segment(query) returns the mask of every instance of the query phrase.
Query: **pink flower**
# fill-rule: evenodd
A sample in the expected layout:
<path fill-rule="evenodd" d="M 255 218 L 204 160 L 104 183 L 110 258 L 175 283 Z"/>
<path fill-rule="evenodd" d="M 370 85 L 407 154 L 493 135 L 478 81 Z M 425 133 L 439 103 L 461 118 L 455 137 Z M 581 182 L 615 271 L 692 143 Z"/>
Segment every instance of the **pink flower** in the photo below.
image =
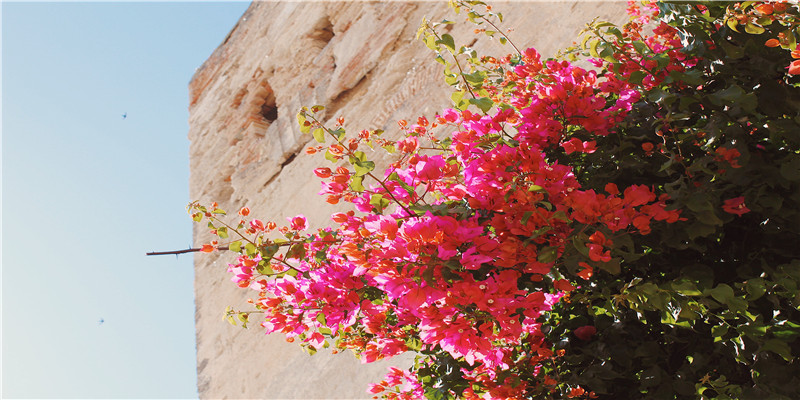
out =
<path fill-rule="evenodd" d="M 255 219 L 251 221 L 250 222 L 251 229 L 253 229 L 257 231 L 264 231 L 265 229 L 263 222 L 257 219 Z"/>
<path fill-rule="evenodd" d="M 290 228 L 293 230 L 298 231 L 302 231 L 308 228 L 307 219 L 301 214 L 297 216 L 292 218 L 286 218 L 290 221 L 291 225 Z"/>

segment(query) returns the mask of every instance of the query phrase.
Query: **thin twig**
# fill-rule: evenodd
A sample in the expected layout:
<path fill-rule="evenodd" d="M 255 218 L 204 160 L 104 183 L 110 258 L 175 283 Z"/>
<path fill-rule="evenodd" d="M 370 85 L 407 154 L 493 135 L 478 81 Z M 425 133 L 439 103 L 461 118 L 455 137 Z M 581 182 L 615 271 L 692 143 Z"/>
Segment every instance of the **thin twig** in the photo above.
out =
<path fill-rule="evenodd" d="M 168 255 L 175 255 L 194 252 L 198 252 L 202 250 L 201 248 L 190 248 L 188 249 L 171 251 L 157 252 L 150 252 L 146 253 L 147 256 Z M 228 246 L 219 246 L 215 249 L 222 251 L 225 250 L 229 250 Z"/>

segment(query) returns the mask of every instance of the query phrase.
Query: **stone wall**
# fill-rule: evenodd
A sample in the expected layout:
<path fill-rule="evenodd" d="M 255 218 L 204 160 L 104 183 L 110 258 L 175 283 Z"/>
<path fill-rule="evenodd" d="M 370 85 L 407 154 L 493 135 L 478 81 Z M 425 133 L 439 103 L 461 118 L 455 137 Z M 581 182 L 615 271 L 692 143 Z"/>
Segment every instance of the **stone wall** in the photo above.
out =
<path fill-rule="evenodd" d="M 397 2 L 254 2 L 218 48 L 197 71 L 190 84 L 190 198 L 207 203 L 218 201 L 221 207 L 233 213 L 246 204 L 259 219 L 285 224 L 285 217 L 302 213 L 318 226 L 325 225 L 333 208 L 316 194 L 321 186 L 311 169 L 329 164 L 319 155 L 307 155 L 303 151 L 313 139 L 298 132 L 295 116 L 301 106 L 327 105 L 326 118 L 345 116 L 348 132 L 378 128 L 397 134 L 396 120 L 424 115 L 429 118 L 449 104 L 449 90 L 441 78 L 442 65 L 433 61 L 432 52 L 414 37 L 424 15 L 435 22 L 444 18 L 460 22 L 449 31 L 459 44 L 470 44 L 481 54 L 503 55 L 512 49 L 472 32 L 476 27 L 453 13 L 444 2 Z M 388 365 L 409 363 L 406 357 L 364 366 L 349 353 L 333 355 L 323 350 L 312 358 L 281 335 L 265 336 L 256 322 L 247 330 L 224 323 L 222 316 L 226 307 L 247 309 L 246 299 L 255 294 L 235 287 L 225 269 L 233 254 L 214 253 L 195 256 L 195 280 L 198 382 L 200 398 L 286 398 L 305 399 L 368 398 L 366 384 L 380 380 Z M 492 7 L 506 16 L 503 26 L 515 28 L 510 35 L 518 46 L 535 47 L 546 57 L 576 40 L 578 32 L 595 17 L 616 22 L 624 21 L 625 2 L 563 2 L 495 2 Z M 195 228 L 195 244 L 210 240 L 200 225 Z"/>

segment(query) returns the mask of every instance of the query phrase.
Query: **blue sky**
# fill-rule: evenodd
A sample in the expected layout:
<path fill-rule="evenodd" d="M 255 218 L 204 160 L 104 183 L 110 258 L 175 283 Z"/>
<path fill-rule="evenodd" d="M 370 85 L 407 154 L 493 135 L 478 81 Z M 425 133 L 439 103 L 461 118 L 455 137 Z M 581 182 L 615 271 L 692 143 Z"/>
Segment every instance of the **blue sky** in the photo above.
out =
<path fill-rule="evenodd" d="M 192 256 L 145 257 L 146 251 L 181 249 L 191 245 L 191 221 L 184 208 L 188 201 L 188 83 L 194 72 L 224 38 L 249 5 L 245 2 L 214 3 L 60 3 L 2 2 L 2 398 L 188 398 L 197 397 Z"/>

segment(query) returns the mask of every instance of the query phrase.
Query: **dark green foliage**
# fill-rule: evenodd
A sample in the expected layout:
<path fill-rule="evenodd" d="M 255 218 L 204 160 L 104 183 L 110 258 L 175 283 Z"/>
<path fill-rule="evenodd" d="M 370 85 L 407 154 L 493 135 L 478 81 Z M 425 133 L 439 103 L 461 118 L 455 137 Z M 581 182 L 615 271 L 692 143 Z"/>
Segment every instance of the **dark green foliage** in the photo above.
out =
<path fill-rule="evenodd" d="M 591 284 L 576 291 L 569 302 L 560 302 L 550 315 L 548 339 L 567 352 L 548 373 L 559 373 L 564 382 L 594 391 L 602 399 L 800 399 L 800 179 L 800 77 L 786 73 L 792 58 L 787 50 L 763 45 L 787 28 L 779 23 L 764 24 L 762 34 L 733 28 L 724 20 L 729 3 L 713 2 L 669 3 L 660 4 L 663 20 L 678 29 L 687 54 L 700 60 L 688 73 L 677 73 L 647 93 L 618 132 L 598 140 L 596 153 L 582 155 L 575 169 L 585 187 L 601 191 L 607 182 L 615 182 L 621 188 L 637 183 L 660 188 L 671 197 L 671 208 L 682 210 L 682 221 L 673 224 L 653 223 L 650 235 L 634 237 L 618 274 L 597 270 Z M 589 342 L 578 339 L 570 332 L 583 325 L 594 325 L 598 332 Z M 738 215 L 725 211 L 726 201 L 742 197 L 748 212 Z M 733 148 L 741 154 L 732 164 L 720 155 Z M 649 155 L 642 147 L 643 143 L 663 144 Z M 708 7 L 705 14 L 697 10 L 698 3 Z M 615 244 L 630 239 L 616 236 Z M 787 11 L 797 15 L 796 5 Z"/>

